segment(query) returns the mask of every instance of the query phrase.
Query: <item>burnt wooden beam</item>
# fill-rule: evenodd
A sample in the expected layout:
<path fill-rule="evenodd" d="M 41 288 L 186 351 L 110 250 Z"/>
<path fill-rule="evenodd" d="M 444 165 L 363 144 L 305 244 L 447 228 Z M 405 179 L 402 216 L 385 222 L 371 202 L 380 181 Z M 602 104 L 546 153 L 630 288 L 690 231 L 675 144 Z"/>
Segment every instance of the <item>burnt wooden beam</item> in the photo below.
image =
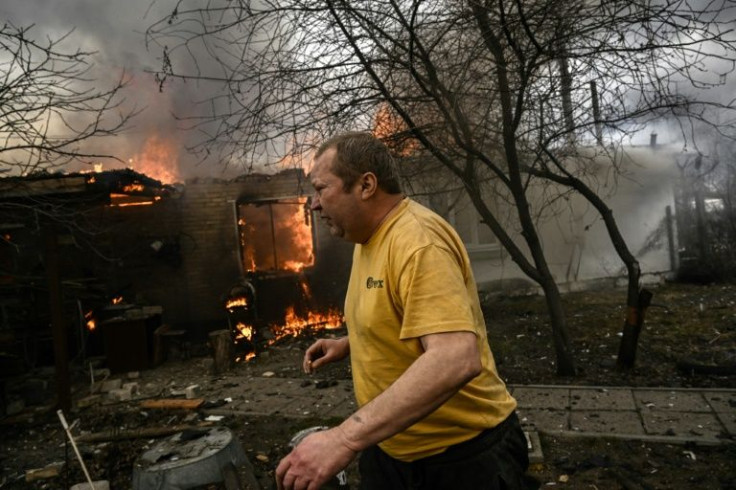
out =
<path fill-rule="evenodd" d="M 58 251 L 58 238 L 57 233 L 53 225 L 47 223 L 44 227 L 43 232 L 45 248 L 45 263 L 47 284 L 49 296 L 49 300 L 55 369 L 55 377 L 57 400 L 57 404 L 60 409 L 66 412 L 71 410 L 71 396 L 70 379 L 68 363 L 68 351 L 66 325 L 64 321 L 62 292 L 60 274 Z"/>

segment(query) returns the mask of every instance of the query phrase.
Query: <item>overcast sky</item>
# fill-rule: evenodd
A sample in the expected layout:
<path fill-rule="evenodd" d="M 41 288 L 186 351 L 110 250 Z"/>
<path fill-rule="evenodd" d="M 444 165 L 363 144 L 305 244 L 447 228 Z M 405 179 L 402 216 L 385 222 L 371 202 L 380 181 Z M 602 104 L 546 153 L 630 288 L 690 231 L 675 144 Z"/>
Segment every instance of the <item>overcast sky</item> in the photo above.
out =
<path fill-rule="evenodd" d="M 146 51 L 144 32 L 149 25 L 169 12 L 175 2 L 169 0 L 122 0 L 1 0 L 0 5 L 0 21 L 10 21 L 17 27 L 35 26 L 31 32 L 38 40 L 48 37 L 56 38 L 74 29 L 66 45 L 70 52 L 79 48 L 97 52 L 93 58 L 101 84 L 112 84 L 123 69 L 130 78 L 130 84 L 124 95 L 127 103 L 143 110 L 125 133 L 104 143 L 104 150 L 109 153 L 112 148 L 117 155 L 127 161 L 132 160 L 131 166 L 150 175 L 150 168 L 136 168 L 145 158 L 160 165 L 170 164 L 171 159 L 180 163 L 180 177 L 205 176 L 223 177 L 221 168 L 212 164 L 195 166 L 195 159 L 182 148 L 193 135 L 179 130 L 171 113 L 180 113 L 177 108 L 191 108 L 193 84 L 173 84 L 161 93 L 151 73 L 160 67 L 160 51 Z M 105 162 L 105 168 L 120 167 L 121 163 Z"/>
<path fill-rule="evenodd" d="M 204 98 L 204 88 L 193 83 L 173 83 L 160 92 L 151 72 L 160 68 L 160 50 L 148 51 L 145 45 L 144 31 L 154 22 L 171 12 L 177 0 L 0 0 L 0 21 L 7 20 L 19 27 L 35 26 L 31 33 L 38 38 L 60 36 L 74 29 L 68 43 L 69 50 L 80 48 L 97 52 L 93 59 L 99 69 L 100 83 L 110 85 L 124 70 L 131 79 L 129 88 L 125 92 L 126 102 L 142 111 L 125 133 L 104 143 L 104 152 L 112 151 L 126 161 L 130 159 L 132 167 L 153 176 L 149 166 L 144 168 L 136 166 L 145 160 L 156 165 L 170 165 L 176 161 L 180 166 L 179 176 L 183 178 L 198 176 L 229 177 L 234 173 L 223 174 L 222 167 L 210 162 L 195 167 L 195 159 L 184 150 L 184 144 L 191 143 L 192 133 L 179 130 L 172 114 L 191 113 L 193 100 Z M 644 144 L 648 142 L 650 132 L 659 132 L 661 143 L 668 143 L 676 134 L 671 131 L 668 124 L 660 124 L 640 133 L 640 139 L 631 143 Z M 732 74 L 728 88 L 734 87 Z M 106 169 L 114 165 L 107 161 Z"/>

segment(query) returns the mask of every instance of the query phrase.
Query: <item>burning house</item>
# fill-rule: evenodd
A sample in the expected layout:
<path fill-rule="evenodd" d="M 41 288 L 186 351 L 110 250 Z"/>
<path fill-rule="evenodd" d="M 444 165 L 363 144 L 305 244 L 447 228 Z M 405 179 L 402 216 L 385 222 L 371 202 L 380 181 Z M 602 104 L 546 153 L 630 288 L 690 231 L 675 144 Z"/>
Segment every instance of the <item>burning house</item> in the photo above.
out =
<path fill-rule="evenodd" d="M 310 188 L 302 170 L 289 170 L 274 175 L 254 174 L 231 180 L 201 179 L 172 187 L 128 170 L 86 174 L 45 176 L 41 178 L 5 179 L 0 190 L 0 247 L 2 302 L 2 339 L 5 371 L 52 362 L 57 342 L 49 326 L 58 323 L 71 357 L 105 356 L 113 371 L 147 368 L 162 360 L 158 334 L 178 343 L 205 343 L 209 331 L 230 329 L 241 360 L 254 354 L 255 349 L 306 329 L 339 327 L 342 322 L 341 309 L 352 247 L 329 238 L 329 234 L 310 213 L 308 198 Z M 49 300 L 59 282 L 57 312 L 50 311 Z M 51 230 L 56 248 L 50 251 L 48 243 Z M 52 254 L 58 257 L 58 266 L 54 267 Z"/>

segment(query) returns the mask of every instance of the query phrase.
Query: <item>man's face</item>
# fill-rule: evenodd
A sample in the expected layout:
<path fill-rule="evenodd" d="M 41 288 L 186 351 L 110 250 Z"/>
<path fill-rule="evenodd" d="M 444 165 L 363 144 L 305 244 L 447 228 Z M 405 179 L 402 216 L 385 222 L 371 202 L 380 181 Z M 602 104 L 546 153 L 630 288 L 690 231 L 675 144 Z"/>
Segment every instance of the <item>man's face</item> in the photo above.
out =
<path fill-rule="evenodd" d="M 310 175 L 310 181 L 315 190 L 310 209 L 320 212 L 320 216 L 328 226 L 332 235 L 353 242 L 357 242 L 357 236 L 361 230 L 360 225 L 360 186 L 357 182 L 352 188 L 346 191 L 342 180 L 332 172 L 332 164 L 336 155 L 336 151 L 333 147 L 323 153 L 316 159 Z"/>

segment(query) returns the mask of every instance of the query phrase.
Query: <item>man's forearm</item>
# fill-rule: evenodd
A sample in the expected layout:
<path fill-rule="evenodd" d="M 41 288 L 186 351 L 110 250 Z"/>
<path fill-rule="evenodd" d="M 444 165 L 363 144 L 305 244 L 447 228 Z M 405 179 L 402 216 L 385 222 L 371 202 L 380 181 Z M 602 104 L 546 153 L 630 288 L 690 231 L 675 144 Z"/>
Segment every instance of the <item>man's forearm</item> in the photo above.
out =
<path fill-rule="evenodd" d="M 477 375 L 480 368 L 478 352 L 475 346 L 476 337 L 470 332 L 458 332 L 471 336 L 472 349 L 466 341 L 449 343 L 429 349 L 422 354 L 387 390 L 360 409 L 339 426 L 345 438 L 345 443 L 352 449 L 358 451 L 384 440 L 402 431 L 427 416 L 449 399 L 471 379 Z"/>

